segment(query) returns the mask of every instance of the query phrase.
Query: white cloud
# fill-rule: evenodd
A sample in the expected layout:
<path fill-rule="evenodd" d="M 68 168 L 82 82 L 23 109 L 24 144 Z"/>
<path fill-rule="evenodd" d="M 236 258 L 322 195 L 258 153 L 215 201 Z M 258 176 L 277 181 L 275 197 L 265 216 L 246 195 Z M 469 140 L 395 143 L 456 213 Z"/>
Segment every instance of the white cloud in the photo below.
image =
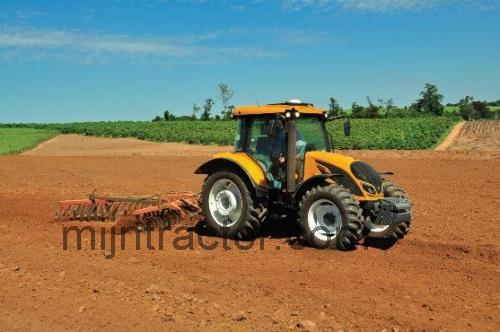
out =
<path fill-rule="evenodd" d="M 447 0 L 374 0 L 338 0 L 339 4 L 346 9 L 353 9 L 363 11 L 381 12 L 394 11 L 403 11 L 418 10 L 426 8 L 431 8 L 442 5 Z"/>
<path fill-rule="evenodd" d="M 312 8 L 324 10 L 342 10 L 380 13 L 417 11 L 427 9 L 434 9 L 447 6 L 460 7 L 464 7 L 483 10 L 487 8 L 491 9 L 499 6 L 500 0 L 482 0 L 478 1 L 472 0 L 282 0 L 282 7 L 287 10 L 294 11 L 308 8 Z"/>
<path fill-rule="evenodd" d="M 51 59 L 74 62 L 89 63 L 104 63 L 114 61 L 118 59 L 136 62 L 141 62 L 147 60 L 175 63 L 225 62 L 235 58 L 270 58 L 283 56 L 285 52 L 273 50 L 263 49 L 242 45 L 220 47 L 207 45 L 202 42 L 220 38 L 220 34 L 209 34 L 193 35 L 171 38 L 161 38 L 152 36 L 134 37 L 126 35 L 107 35 L 83 33 L 74 31 L 19 29 L 0 30 L 0 57 L 4 59 L 32 60 Z"/>

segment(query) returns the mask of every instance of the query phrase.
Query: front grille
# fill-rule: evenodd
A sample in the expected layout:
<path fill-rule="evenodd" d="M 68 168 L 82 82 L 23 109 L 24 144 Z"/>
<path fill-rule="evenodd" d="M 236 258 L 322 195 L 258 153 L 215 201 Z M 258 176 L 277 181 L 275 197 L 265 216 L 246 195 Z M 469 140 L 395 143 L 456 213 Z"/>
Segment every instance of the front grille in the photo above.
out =
<path fill-rule="evenodd" d="M 364 162 L 360 161 L 356 161 L 351 164 L 351 172 L 360 180 L 372 184 L 376 189 L 377 193 L 380 193 L 382 188 L 382 180 L 378 172 L 372 167 L 368 164 Z"/>

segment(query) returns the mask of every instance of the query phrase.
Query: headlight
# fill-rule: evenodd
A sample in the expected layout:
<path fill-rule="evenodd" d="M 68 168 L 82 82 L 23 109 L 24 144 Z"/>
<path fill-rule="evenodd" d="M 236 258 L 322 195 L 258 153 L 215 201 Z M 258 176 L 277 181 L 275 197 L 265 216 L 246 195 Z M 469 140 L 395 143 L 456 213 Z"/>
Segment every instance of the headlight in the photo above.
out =
<path fill-rule="evenodd" d="M 295 118 L 299 118 L 300 117 L 300 113 L 296 111 L 294 114 Z"/>
<path fill-rule="evenodd" d="M 290 118 L 291 116 L 291 112 L 286 112 L 285 115 L 286 118 Z"/>
<path fill-rule="evenodd" d="M 363 189 L 367 192 L 372 195 L 376 194 L 376 192 L 375 188 L 371 185 L 367 183 L 364 183 L 363 181 L 362 185 Z"/>

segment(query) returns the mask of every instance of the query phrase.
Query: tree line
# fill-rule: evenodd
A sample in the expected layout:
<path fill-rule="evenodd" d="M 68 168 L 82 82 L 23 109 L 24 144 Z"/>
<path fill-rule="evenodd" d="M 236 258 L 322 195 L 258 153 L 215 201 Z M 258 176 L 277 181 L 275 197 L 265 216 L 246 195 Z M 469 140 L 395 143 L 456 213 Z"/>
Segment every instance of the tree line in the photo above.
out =
<path fill-rule="evenodd" d="M 466 96 L 457 103 L 449 103 L 445 106 L 443 103 L 444 96 L 440 94 L 436 85 L 426 83 L 418 98 L 412 105 L 402 107 L 396 106 L 393 99 L 379 99 L 375 102 L 369 97 L 367 97 L 367 106 L 363 106 L 356 102 L 352 104 L 350 110 L 344 110 L 339 103 L 334 97 L 330 97 L 327 111 L 330 116 L 348 116 L 352 118 L 374 118 L 397 117 L 443 116 L 461 116 L 466 120 L 471 120 L 496 117 L 500 107 L 500 100 L 487 102 L 488 101 L 477 101 L 471 96 Z M 195 120 L 225 120 L 231 118 L 231 114 L 235 106 L 230 102 L 235 93 L 226 83 L 219 83 L 217 87 L 217 98 L 221 104 L 219 109 L 219 113 L 215 114 L 215 107 L 216 103 L 213 98 L 207 98 L 202 106 L 193 103 L 192 112 L 191 116 L 176 116 L 168 110 L 164 111 L 163 116 L 156 116 L 152 121 Z"/>
<path fill-rule="evenodd" d="M 493 112 L 491 108 L 497 109 L 500 105 L 500 100 L 490 102 L 484 101 L 476 101 L 470 96 L 466 96 L 455 104 L 450 103 L 443 105 L 444 96 L 439 93 L 438 89 L 435 85 L 427 83 L 416 101 L 409 106 L 399 107 L 395 105 L 393 99 L 385 100 L 379 98 L 375 104 L 370 97 L 367 97 L 367 106 L 360 105 L 356 102 L 353 103 L 349 112 L 342 109 L 336 99 L 331 97 L 329 101 L 328 111 L 329 115 L 336 116 L 348 115 L 353 118 L 372 118 L 395 117 L 444 116 L 461 116 L 466 120 L 472 120 L 486 118 L 492 118 L 496 116 L 496 112 Z M 446 106 L 449 109 L 445 112 Z"/>
<path fill-rule="evenodd" d="M 234 91 L 225 83 L 219 83 L 217 87 L 218 92 L 217 97 L 220 101 L 222 107 L 219 114 L 214 114 L 214 108 L 216 104 L 215 100 L 212 98 L 206 98 L 202 106 L 197 105 L 197 103 L 193 103 L 192 110 L 192 114 L 189 116 L 176 116 L 168 110 L 164 111 L 163 116 L 156 116 L 153 120 L 153 122 L 160 121 L 187 120 L 201 120 L 205 121 L 212 120 L 226 120 L 231 118 L 231 114 L 235 106 L 231 104 L 231 100 L 234 95 Z"/>

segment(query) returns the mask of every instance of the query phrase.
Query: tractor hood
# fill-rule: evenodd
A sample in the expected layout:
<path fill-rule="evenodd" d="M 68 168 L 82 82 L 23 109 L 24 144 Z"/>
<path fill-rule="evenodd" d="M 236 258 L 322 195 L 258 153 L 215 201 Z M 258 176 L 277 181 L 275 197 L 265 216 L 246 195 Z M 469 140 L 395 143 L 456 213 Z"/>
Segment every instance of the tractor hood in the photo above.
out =
<path fill-rule="evenodd" d="M 349 170 L 352 163 L 357 160 L 352 157 L 337 153 L 326 152 L 320 151 L 312 151 L 307 153 L 308 157 L 313 158 L 316 162 L 320 162 L 326 164 L 330 164 L 345 170 Z"/>
<path fill-rule="evenodd" d="M 379 199 L 383 196 L 382 191 L 382 180 L 379 173 L 372 167 L 368 164 L 364 162 L 342 154 L 318 151 L 311 151 L 306 154 L 306 166 L 304 172 L 305 177 L 321 174 L 330 173 L 337 175 L 334 180 L 350 190 L 358 199 L 365 200 L 370 200 Z"/>

